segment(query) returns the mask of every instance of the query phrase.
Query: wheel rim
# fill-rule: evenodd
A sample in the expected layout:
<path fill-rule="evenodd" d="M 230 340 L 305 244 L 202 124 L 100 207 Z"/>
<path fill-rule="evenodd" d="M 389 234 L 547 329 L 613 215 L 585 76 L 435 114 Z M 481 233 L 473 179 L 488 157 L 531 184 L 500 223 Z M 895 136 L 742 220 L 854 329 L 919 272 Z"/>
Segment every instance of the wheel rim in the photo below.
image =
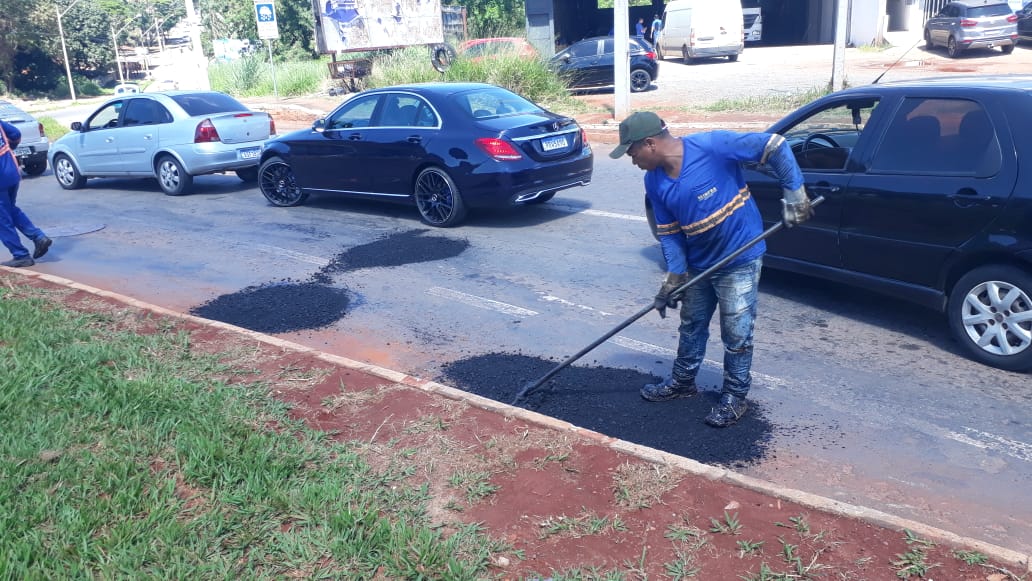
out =
<path fill-rule="evenodd" d="M 446 222 L 453 212 L 455 205 L 454 193 L 449 183 L 441 173 L 432 170 L 421 175 L 417 181 L 415 192 L 416 201 L 420 212 L 427 221 L 433 224 L 440 224 Z"/>
<path fill-rule="evenodd" d="M 159 166 L 159 180 L 163 188 L 167 191 L 177 191 L 181 182 L 181 178 L 179 169 L 176 163 L 170 160 L 163 160 Z"/>
<path fill-rule="evenodd" d="M 71 162 L 66 157 L 60 157 L 55 165 L 55 172 L 60 183 L 65 186 L 71 186 L 75 180 L 75 170 Z"/>
<path fill-rule="evenodd" d="M 965 297 L 962 306 L 961 320 L 969 339 L 981 349 L 991 354 L 1001 356 L 1012 356 L 1029 349 L 1032 344 L 1032 298 L 1020 288 L 1010 283 L 1002 281 L 987 281 L 971 289 Z"/>
<path fill-rule="evenodd" d="M 301 190 L 297 183 L 290 166 L 285 163 L 275 163 L 267 166 L 262 170 L 259 177 L 261 192 L 272 202 L 279 205 L 288 205 L 296 203 L 301 197 Z"/>
<path fill-rule="evenodd" d="M 631 77 L 631 82 L 632 88 L 638 91 L 642 91 L 648 87 L 650 81 L 648 75 L 641 71 L 635 71 Z"/>
<path fill-rule="evenodd" d="M 957 45 L 955 39 L 950 38 L 948 42 L 948 50 L 949 56 L 954 57 L 957 55 Z"/>

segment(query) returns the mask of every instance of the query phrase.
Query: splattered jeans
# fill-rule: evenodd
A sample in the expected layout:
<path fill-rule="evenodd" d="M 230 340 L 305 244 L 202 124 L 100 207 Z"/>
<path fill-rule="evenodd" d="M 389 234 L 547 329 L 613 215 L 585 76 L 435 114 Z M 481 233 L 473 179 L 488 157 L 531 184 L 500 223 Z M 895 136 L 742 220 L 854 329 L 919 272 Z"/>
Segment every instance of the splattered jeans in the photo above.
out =
<path fill-rule="evenodd" d="M 21 242 L 18 235 L 18 230 L 34 241 L 44 236 L 43 232 L 33 224 L 25 214 L 16 205 L 19 182 L 9 186 L 0 187 L 0 241 L 11 253 L 14 259 L 30 257 L 30 253 Z"/>
<path fill-rule="evenodd" d="M 719 305 L 721 338 L 724 345 L 723 374 L 723 392 L 745 397 L 751 386 L 751 369 L 753 349 L 753 334 L 756 311 L 758 287 L 763 257 L 720 270 L 708 279 L 688 289 L 685 293 L 680 312 L 680 318 L 678 354 L 673 366 L 673 378 L 683 381 L 694 379 L 703 361 L 709 335 L 709 322 Z M 698 273 L 688 272 L 689 277 Z"/>

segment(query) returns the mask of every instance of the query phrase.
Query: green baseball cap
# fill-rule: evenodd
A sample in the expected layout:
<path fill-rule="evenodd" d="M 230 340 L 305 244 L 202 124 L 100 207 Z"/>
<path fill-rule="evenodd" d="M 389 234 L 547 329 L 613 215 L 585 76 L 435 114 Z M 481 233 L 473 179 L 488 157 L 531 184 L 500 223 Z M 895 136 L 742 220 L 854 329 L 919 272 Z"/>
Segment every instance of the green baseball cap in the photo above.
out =
<path fill-rule="evenodd" d="M 619 126 L 619 145 L 609 154 L 611 158 L 617 159 L 624 155 L 632 144 L 643 139 L 660 134 L 666 129 L 666 125 L 656 113 L 647 111 L 640 111 L 632 114 L 622 121 Z"/>

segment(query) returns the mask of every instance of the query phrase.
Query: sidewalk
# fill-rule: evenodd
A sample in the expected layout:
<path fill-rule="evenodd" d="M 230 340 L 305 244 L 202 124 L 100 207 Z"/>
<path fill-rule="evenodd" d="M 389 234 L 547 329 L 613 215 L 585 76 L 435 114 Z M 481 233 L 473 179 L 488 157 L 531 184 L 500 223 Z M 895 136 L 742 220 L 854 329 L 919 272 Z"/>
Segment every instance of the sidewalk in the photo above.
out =
<path fill-rule="evenodd" d="M 925 540 L 928 563 L 937 563 L 934 579 L 1007 581 L 1032 571 L 1026 555 L 870 509 L 816 496 L 624 441 L 434 382 L 309 348 L 268 335 L 180 313 L 55 276 L 19 269 L 0 268 L 0 285 L 11 290 L 33 286 L 66 308 L 90 312 L 138 310 L 169 321 L 153 327 L 186 331 L 198 352 L 230 352 L 238 348 L 254 354 L 256 381 L 269 384 L 271 394 L 286 403 L 292 416 L 340 441 L 359 441 L 378 450 L 380 464 L 412 463 L 415 487 L 425 476 L 431 503 L 429 517 L 450 531 L 458 523 L 480 523 L 484 532 L 512 547 L 510 553 L 491 557 L 492 571 L 505 579 L 526 579 L 559 571 L 631 568 L 641 578 L 666 578 L 672 562 L 699 568 L 700 579 L 734 579 L 757 571 L 769 563 L 773 570 L 789 569 L 778 550 L 787 541 L 803 560 L 842 578 L 867 581 L 898 578 L 900 556 L 914 549 L 906 539 L 904 529 Z M 494 489 L 482 499 L 466 501 L 448 480 L 457 473 L 486 475 Z M 969 565 L 952 554 L 954 547 L 979 552 L 993 561 L 985 565 Z M 748 554 L 742 550 L 742 541 L 768 545 Z M 299 383 L 298 377 L 317 378 Z"/>

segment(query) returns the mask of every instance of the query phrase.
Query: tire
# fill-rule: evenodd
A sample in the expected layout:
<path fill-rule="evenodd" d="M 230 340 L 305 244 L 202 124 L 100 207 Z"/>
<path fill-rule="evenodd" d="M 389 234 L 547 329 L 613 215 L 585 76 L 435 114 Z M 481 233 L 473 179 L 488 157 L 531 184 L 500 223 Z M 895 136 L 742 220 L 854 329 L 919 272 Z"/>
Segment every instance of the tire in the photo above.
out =
<path fill-rule="evenodd" d="M 1001 47 L 1001 50 L 1003 54 L 1010 54 L 1014 52 L 1014 45 L 1006 45 Z"/>
<path fill-rule="evenodd" d="M 304 202 L 308 196 L 297 183 L 292 167 L 279 157 L 271 157 L 262 163 L 258 172 L 258 187 L 267 200 L 274 206 L 283 207 L 289 207 L 296 206 Z"/>
<path fill-rule="evenodd" d="M 44 160 L 42 161 L 27 162 L 24 167 L 24 170 L 27 175 L 33 176 L 37 176 L 45 172 L 48 163 Z"/>
<path fill-rule="evenodd" d="M 683 64 L 689 65 L 695 63 L 695 60 L 691 57 L 689 52 L 686 46 L 682 46 L 682 58 Z"/>
<path fill-rule="evenodd" d="M 953 36 L 950 36 L 947 43 L 947 54 L 949 58 L 958 58 L 960 55 L 961 49 Z"/>
<path fill-rule="evenodd" d="M 935 48 L 934 44 L 931 38 L 930 32 L 926 28 L 924 31 L 924 38 L 925 46 L 927 50 L 931 50 Z"/>
<path fill-rule="evenodd" d="M 645 69 L 634 69 L 630 75 L 630 90 L 634 93 L 643 92 L 649 89 L 652 83 L 652 77 Z"/>
<path fill-rule="evenodd" d="M 158 158 L 156 165 L 156 172 L 159 185 L 165 194 L 171 196 L 178 196 L 190 193 L 193 179 L 191 175 L 187 173 L 179 161 L 170 155 L 164 155 Z"/>
<path fill-rule="evenodd" d="M 430 47 L 431 63 L 434 69 L 441 73 L 446 72 L 450 67 L 453 61 L 457 58 L 457 54 L 454 48 L 448 44 L 437 44 Z"/>
<path fill-rule="evenodd" d="M 947 305 L 950 328 L 954 337 L 970 357 L 984 364 L 1011 371 L 1023 371 L 1032 369 L 1032 273 L 1009 265 L 991 265 L 978 268 L 963 276 L 953 287 Z"/>
<path fill-rule="evenodd" d="M 655 46 L 656 57 L 657 61 L 661 61 L 665 59 L 665 57 L 659 44 L 657 43 Z"/>
<path fill-rule="evenodd" d="M 538 205 L 546 203 L 553 199 L 556 193 L 557 192 L 550 192 L 528 201 L 524 203 L 527 205 Z"/>
<path fill-rule="evenodd" d="M 59 184 L 63 189 L 72 190 L 81 188 L 86 184 L 86 179 L 79 171 L 69 156 L 63 154 L 59 154 L 54 157 L 54 175 Z"/>
<path fill-rule="evenodd" d="M 421 218 L 426 224 L 437 227 L 449 227 L 457 225 L 465 218 L 467 211 L 463 200 L 453 181 L 443 169 L 436 167 L 432 167 L 422 170 L 415 181 L 414 196 Z"/>
<path fill-rule="evenodd" d="M 659 238 L 654 211 L 650 202 L 646 197 L 644 204 L 646 217 L 649 229 L 654 239 L 658 242 Z"/>
<path fill-rule="evenodd" d="M 235 173 L 238 178 L 244 182 L 253 182 L 257 181 L 260 167 L 256 166 L 235 170 Z"/>
<path fill-rule="evenodd" d="M 730 54 L 732 55 L 728 55 L 728 58 L 729 62 L 737 62 L 740 55 L 736 54 Z"/>

